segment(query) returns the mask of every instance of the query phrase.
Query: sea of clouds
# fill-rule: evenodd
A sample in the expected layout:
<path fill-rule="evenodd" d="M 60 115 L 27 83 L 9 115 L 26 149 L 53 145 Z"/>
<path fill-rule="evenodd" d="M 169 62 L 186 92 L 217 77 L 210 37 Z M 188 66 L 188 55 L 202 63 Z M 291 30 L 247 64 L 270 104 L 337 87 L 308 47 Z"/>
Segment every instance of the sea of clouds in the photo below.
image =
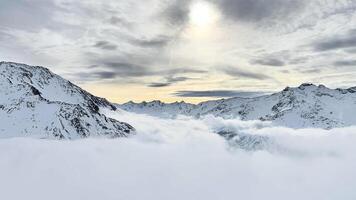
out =
<path fill-rule="evenodd" d="M 77 200 L 81 199 L 90 200 L 195 200 L 264 199 L 313 200 L 317 199 L 328 200 L 356 200 L 356 127 L 352 127 L 328 130 L 316 129 L 307 129 L 297 130 L 280 127 L 274 127 L 269 124 L 257 121 L 243 122 L 239 120 L 226 120 L 209 116 L 199 120 L 181 116 L 176 119 L 163 119 L 120 111 L 115 113 L 105 113 L 112 117 L 129 123 L 136 128 L 137 134 L 128 138 L 109 139 L 101 138 L 94 138 L 71 141 L 63 141 L 28 138 L 14 138 L 0 139 L 0 199 L 13 200 L 33 199 L 38 200 Z M 246 135 L 267 137 L 267 143 L 263 149 L 246 151 L 215 133 L 220 130 L 227 130 Z"/>

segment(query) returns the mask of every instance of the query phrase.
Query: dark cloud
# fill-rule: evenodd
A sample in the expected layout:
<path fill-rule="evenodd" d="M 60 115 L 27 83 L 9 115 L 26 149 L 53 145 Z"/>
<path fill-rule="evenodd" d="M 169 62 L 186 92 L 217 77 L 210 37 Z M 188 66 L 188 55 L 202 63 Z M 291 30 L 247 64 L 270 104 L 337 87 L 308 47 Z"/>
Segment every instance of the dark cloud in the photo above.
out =
<path fill-rule="evenodd" d="M 313 74 L 322 72 L 322 70 L 320 69 L 306 69 L 302 70 L 297 70 L 301 73 L 308 74 Z"/>
<path fill-rule="evenodd" d="M 117 73 L 106 71 L 100 71 L 92 73 L 95 75 L 93 76 L 96 76 L 101 79 L 110 79 L 115 78 L 116 74 Z"/>
<path fill-rule="evenodd" d="M 102 71 L 99 70 L 95 71 L 88 72 L 68 73 L 63 75 L 70 80 L 74 81 L 78 83 L 99 82 L 103 82 L 108 83 L 113 82 L 111 83 L 130 84 L 143 84 L 145 83 L 141 80 L 137 79 L 133 77 L 122 78 L 117 76 L 119 75 L 115 72 L 109 71 Z"/>
<path fill-rule="evenodd" d="M 354 48 L 345 49 L 345 52 L 352 54 L 356 54 L 356 47 Z"/>
<path fill-rule="evenodd" d="M 180 68 L 164 69 L 166 68 L 160 69 L 155 69 L 155 67 L 131 63 L 130 62 L 110 61 L 107 62 L 102 62 L 101 65 L 97 65 L 99 66 L 103 66 L 110 69 L 114 71 L 118 74 L 118 76 L 134 77 L 153 76 L 176 76 L 180 74 L 196 74 L 207 73 L 207 71 L 191 69 L 187 68 Z M 173 78 L 169 78 L 167 79 L 172 81 Z"/>
<path fill-rule="evenodd" d="M 99 42 L 95 42 L 97 43 L 93 45 L 95 47 L 106 50 L 115 50 L 117 49 L 117 45 L 111 43 L 107 41 L 97 41 Z"/>
<path fill-rule="evenodd" d="M 131 83 L 138 78 L 141 78 L 151 76 L 162 76 L 164 77 L 162 82 L 154 82 L 147 85 L 147 87 L 165 87 L 170 86 L 177 83 L 186 81 L 192 79 L 188 77 L 182 76 L 177 76 L 183 74 L 201 73 L 203 72 L 198 70 L 180 69 L 158 70 L 154 70 L 148 67 L 143 66 L 130 63 L 118 62 L 108 62 L 100 64 L 89 66 L 90 72 L 83 72 L 71 74 L 68 74 L 68 76 L 79 81 L 85 82 L 86 81 L 108 81 L 113 80 L 121 82 L 126 82 Z"/>
<path fill-rule="evenodd" d="M 315 51 L 325 51 L 341 49 L 353 48 L 356 47 L 356 32 L 355 30 L 351 30 L 346 36 L 337 36 L 329 38 L 324 38 L 315 42 L 314 42 L 313 46 Z"/>
<path fill-rule="evenodd" d="M 143 77 L 148 76 L 156 74 L 146 66 L 126 61 L 125 59 L 117 58 L 117 59 L 109 57 L 101 57 L 99 58 L 95 58 L 90 62 L 93 63 L 89 66 L 85 68 L 89 69 L 86 73 L 88 77 L 87 79 L 97 80 L 114 79 L 120 78 L 121 79 L 129 79 Z M 83 79 L 80 77 L 83 73 L 78 74 L 74 74 L 74 76 L 78 76 L 78 79 Z M 95 53 L 93 57 L 97 56 Z"/>
<path fill-rule="evenodd" d="M 334 65 L 337 66 L 356 66 L 356 60 L 342 60 L 334 62 Z"/>
<path fill-rule="evenodd" d="M 273 66 L 276 67 L 285 66 L 287 61 L 291 60 L 292 54 L 289 50 L 284 50 L 273 52 L 268 52 L 268 50 L 260 50 L 256 52 L 257 57 L 253 59 L 250 60 L 250 64 L 255 65 Z"/>
<path fill-rule="evenodd" d="M 95 69 L 95 68 L 108 71 L 112 71 L 116 73 L 118 77 L 139 77 L 150 76 L 173 77 L 179 77 L 183 74 L 202 74 L 208 72 L 204 70 L 194 69 L 194 67 L 184 67 L 186 66 L 178 67 L 170 67 L 162 65 L 157 65 L 156 63 L 160 58 L 154 55 L 148 54 L 149 55 L 131 54 L 127 54 L 119 55 L 115 57 L 109 56 L 103 56 L 99 54 L 88 54 L 91 65 L 90 66 L 91 69 Z"/>
<path fill-rule="evenodd" d="M 131 23 L 125 19 L 120 17 L 114 16 L 113 16 L 109 19 L 109 23 L 116 26 L 125 27 L 129 29 L 132 28 L 132 23 Z"/>
<path fill-rule="evenodd" d="M 290 15 L 294 13 L 299 9 L 303 7 L 304 1 L 300 0 L 212 0 L 212 2 L 216 3 L 224 15 L 234 20 L 244 21 L 251 22 L 256 22 L 275 19 L 286 19 Z"/>
<path fill-rule="evenodd" d="M 165 36 L 159 36 L 159 37 L 151 39 L 131 39 L 130 42 L 135 45 L 142 47 L 149 48 L 154 48 L 166 46 L 172 39 L 171 37 Z"/>
<path fill-rule="evenodd" d="M 165 81 L 163 82 L 157 82 L 151 83 L 147 86 L 150 87 L 157 87 L 155 88 L 164 87 L 171 86 L 171 85 L 179 82 L 183 82 L 190 79 L 191 78 L 185 77 L 167 77 Z"/>
<path fill-rule="evenodd" d="M 107 61 L 109 62 L 103 62 L 102 65 L 106 68 L 108 68 L 112 70 L 112 74 L 113 72 L 115 75 L 115 77 L 141 77 L 154 74 L 152 73 L 154 72 L 149 71 L 147 67 L 141 65 L 125 62 L 113 62 Z"/>
<path fill-rule="evenodd" d="M 290 72 L 290 70 L 281 70 L 280 72 L 287 74 L 291 73 Z"/>
<path fill-rule="evenodd" d="M 185 74 L 204 74 L 209 72 L 205 70 L 192 69 L 192 68 L 183 67 L 181 68 L 177 68 L 165 70 L 166 73 L 170 75 Z"/>
<path fill-rule="evenodd" d="M 214 97 L 218 98 L 229 97 L 246 97 L 244 98 L 252 97 L 261 96 L 267 93 L 259 92 L 252 92 L 233 90 L 209 90 L 207 91 L 178 91 L 172 94 L 175 96 L 184 97 Z"/>
<path fill-rule="evenodd" d="M 298 57 L 292 58 L 287 62 L 292 65 L 299 64 L 304 64 L 308 62 L 308 61 L 312 59 L 312 56 L 300 56 L 302 57 Z"/>
<path fill-rule="evenodd" d="M 223 67 L 218 69 L 226 74 L 234 77 L 245 78 L 260 80 L 263 80 L 270 79 L 272 78 L 264 74 L 247 71 L 232 67 Z"/>
<path fill-rule="evenodd" d="M 320 69 L 309 69 L 311 70 L 306 70 L 303 72 L 308 73 L 319 73 L 323 71 Z"/>
<path fill-rule="evenodd" d="M 356 2 L 352 0 L 351 1 L 347 0 L 334 0 L 332 1 L 325 1 L 323 2 L 319 1 L 319 5 L 321 4 L 325 6 L 332 6 L 333 9 L 330 10 L 326 12 L 322 12 L 321 18 L 323 19 L 337 15 L 341 14 L 342 15 L 353 15 L 356 9 Z"/>
<path fill-rule="evenodd" d="M 85 72 L 80 72 L 72 74 L 68 74 L 68 77 L 72 78 L 70 79 L 75 79 L 79 81 L 88 81 L 107 80 L 116 78 L 116 73 L 111 71 L 107 71 L 95 70 L 97 71 Z"/>
<path fill-rule="evenodd" d="M 185 25 L 189 18 L 189 6 L 191 2 L 191 0 L 173 0 L 166 4 L 160 17 L 164 17 L 163 18 L 169 25 L 178 26 Z"/>
<path fill-rule="evenodd" d="M 85 75 L 89 77 L 84 80 L 91 80 L 95 81 L 100 80 L 106 81 L 105 80 L 133 79 L 135 80 L 139 78 L 150 77 L 162 77 L 162 81 L 149 84 L 148 87 L 159 87 L 168 86 L 172 84 L 185 81 L 189 79 L 185 75 L 194 74 L 200 74 L 207 73 L 207 71 L 195 69 L 190 67 L 183 67 L 175 68 L 163 66 L 155 66 L 155 62 L 151 62 L 156 58 L 149 56 L 148 60 L 145 56 L 127 54 L 115 57 L 107 56 L 103 56 L 100 54 L 95 54 L 89 53 L 87 56 L 91 64 L 86 67 L 89 72 Z M 82 80 L 83 73 L 79 73 L 71 75 L 75 77 Z"/>
<path fill-rule="evenodd" d="M 280 60 L 276 58 L 265 58 L 261 59 L 256 59 L 251 61 L 250 63 L 252 64 L 256 64 L 270 66 L 283 66 L 285 65 L 284 61 Z"/>
<path fill-rule="evenodd" d="M 215 5 L 221 12 L 225 16 L 229 19 L 236 21 L 256 22 L 276 20 L 284 20 L 301 9 L 304 5 L 304 0 L 260 0 L 209 0 L 207 1 Z M 184 25 L 188 22 L 189 18 L 189 7 L 193 0 L 175 0 L 169 2 L 164 8 L 161 17 L 167 21 L 169 25 L 180 26 Z"/>
<path fill-rule="evenodd" d="M 170 86 L 172 84 L 170 83 L 151 83 L 147 86 L 150 87 L 157 88 Z"/>
<path fill-rule="evenodd" d="M 172 83 L 185 81 L 189 79 L 188 77 L 169 77 L 168 79 L 167 77 L 167 82 L 171 82 Z"/>

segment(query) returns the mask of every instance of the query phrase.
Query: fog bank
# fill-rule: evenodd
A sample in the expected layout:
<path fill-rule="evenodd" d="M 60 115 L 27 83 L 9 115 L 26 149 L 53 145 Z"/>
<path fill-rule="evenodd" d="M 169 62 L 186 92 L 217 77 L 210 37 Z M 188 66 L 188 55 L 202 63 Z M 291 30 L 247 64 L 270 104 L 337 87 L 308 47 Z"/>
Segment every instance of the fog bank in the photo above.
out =
<path fill-rule="evenodd" d="M 0 139 L 0 181 L 1 199 L 43 199 L 62 200 L 93 199 L 114 200 L 171 199 L 175 200 L 188 199 L 195 200 L 262 199 L 344 199 L 356 199 L 356 170 L 356 127 L 328 130 L 311 129 L 297 130 L 279 127 L 271 127 L 269 123 L 253 122 L 242 122 L 238 120 L 224 120 L 220 118 L 209 117 L 199 120 L 183 117 L 173 120 L 165 120 L 152 117 L 122 112 L 118 114 L 111 113 L 112 117 L 132 124 L 137 130 L 137 135 L 129 138 L 109 139 L 97 138 L 69 141 L 23 138 Z M 270 137 L 270 144 L 264 149 L 256 151 L 246 151 L 230 144 L 215 132 L 221 129 L 226 129 L 245 134 Z"/>

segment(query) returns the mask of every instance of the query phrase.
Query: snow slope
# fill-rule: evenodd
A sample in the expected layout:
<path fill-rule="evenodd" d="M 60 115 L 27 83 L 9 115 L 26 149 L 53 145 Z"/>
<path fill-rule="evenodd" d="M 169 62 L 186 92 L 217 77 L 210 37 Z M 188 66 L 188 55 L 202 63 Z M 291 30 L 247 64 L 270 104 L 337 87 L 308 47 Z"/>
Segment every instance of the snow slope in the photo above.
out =
<path fill-rule="evenodd" d="M 273 125 L 284 126 L 294 128 L 305 128 L 310 127 L 330 129 L 337 127 L 343 127 L 352 125 L 356 125 L 356 119 L 354 115 L 356 112 L 356 87 L 345 89 L 330 89 L 322 85 L 317 86 L 312 84 L 303 84 L 298 87 L 293 88 L 289 87 L 278 93 L 252 98 L 234 98 L 203 102 L 196 105 L 183 102 L 170 104 L 166 104 L 159 101 L 137 103 L 131 102 L 116 106 L 126 111 L 157 116 L 174 118 L 178 115 L 185 115 L 197 117 L 209 115 L 219 116 L 227 119 L 239 118 L 243 120 L 252 120 L 271 121 Z"/>
<path fill-rule="evenodd" d="M 37 137 L 69 139 L 86 137 L 91 136 L 108 136 L 113 137 L 126 136 L 134 132 L 133 127 L 129 125 L 107 117 L 99 112 L 101 108 L 116 110 L 115 106 L 106 100 L 92 95 L 77 86 L 44 68 L 36 66 L 30 66 L 23 64 L 4 62 L 0 62 L 0 137 L 28 136 Z"/>

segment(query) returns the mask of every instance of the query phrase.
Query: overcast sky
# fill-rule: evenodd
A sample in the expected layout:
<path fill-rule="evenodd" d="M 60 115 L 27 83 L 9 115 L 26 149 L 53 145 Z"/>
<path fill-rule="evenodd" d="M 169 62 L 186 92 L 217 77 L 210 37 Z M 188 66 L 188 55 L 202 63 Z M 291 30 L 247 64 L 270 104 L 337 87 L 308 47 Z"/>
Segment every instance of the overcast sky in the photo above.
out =
<path fill-rule="evenodd" d="M 0 0 L 0 60 L 45 66 L 93 93 L 116 102 L 137 101 L 159 99 L 166 101 L 184 101 L 196 102 L 214 98 L 236 96 L 251 96 L 280 90 L 287 86 L 295 86 L 305 82 L 324 84 L 330 87 L 345 87 L 356 86 L 356 0 L 144 0 L 85 0 Z"/>

